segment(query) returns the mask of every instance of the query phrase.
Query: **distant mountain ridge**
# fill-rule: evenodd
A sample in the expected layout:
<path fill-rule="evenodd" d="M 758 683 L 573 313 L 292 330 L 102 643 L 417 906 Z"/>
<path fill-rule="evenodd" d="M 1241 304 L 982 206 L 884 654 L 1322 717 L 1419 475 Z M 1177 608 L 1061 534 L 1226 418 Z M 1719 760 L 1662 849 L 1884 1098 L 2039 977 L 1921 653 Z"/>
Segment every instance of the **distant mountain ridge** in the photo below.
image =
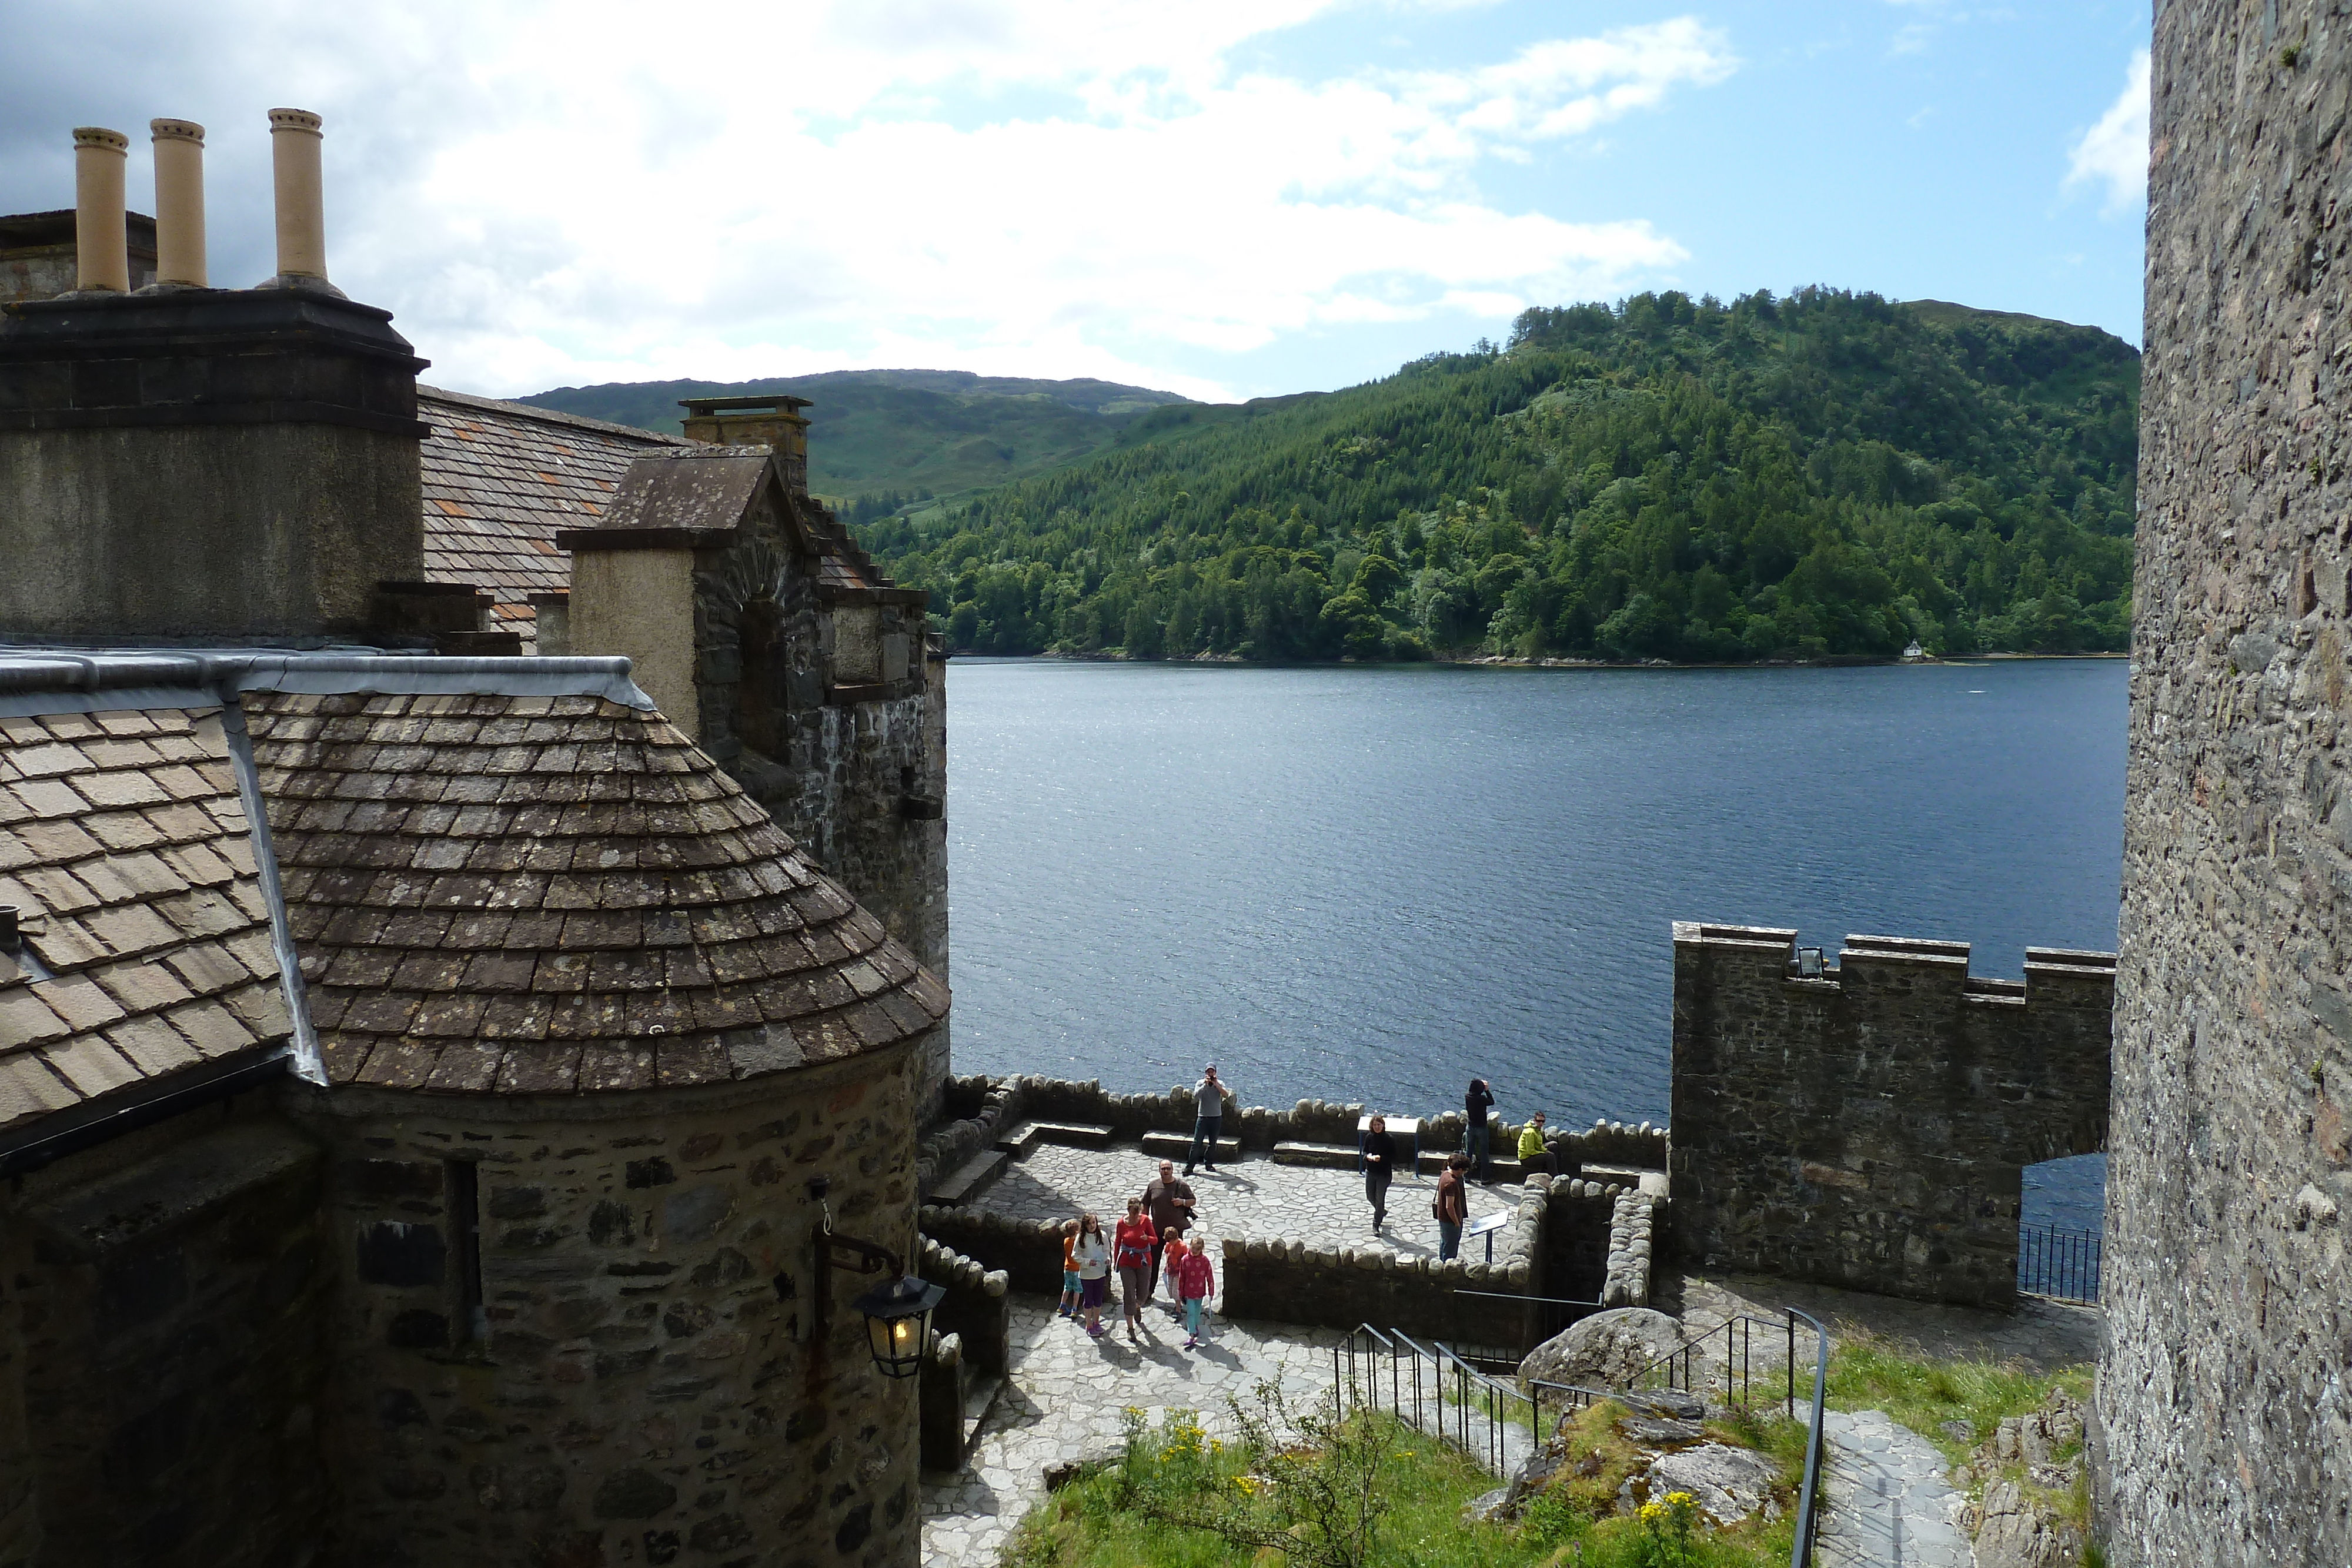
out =
<path fill-rule="evenodd" d="M 809 400 L 811 489 L 840 501 L 960 495 L 1065 465 L 1111 444 L 1129 423 L 1162 407 L 1188 402 L 1176 393 L 1087 378 L 1051 381 L 922 369 L 879 369 L 728 382 L 688 380 L 562 387 L 513 402 L 673 434 L 681 430 L 681 399 L 782 392 Z"/>

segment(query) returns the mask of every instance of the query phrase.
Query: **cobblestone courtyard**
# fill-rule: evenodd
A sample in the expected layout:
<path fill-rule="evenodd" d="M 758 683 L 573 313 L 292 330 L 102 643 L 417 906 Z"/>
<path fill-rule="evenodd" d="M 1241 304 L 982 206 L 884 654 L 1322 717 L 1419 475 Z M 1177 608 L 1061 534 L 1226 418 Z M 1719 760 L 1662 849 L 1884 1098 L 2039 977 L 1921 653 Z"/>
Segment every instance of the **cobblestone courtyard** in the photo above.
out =
<path fill-rule="evenodd" d="M 1052 1301 L 1021 1296 L 1013 1302 L 1013 1374 L 961 1478 L 925 1489 L 925 1564 L 995 1564 L 1006 1536 L 1044 1491 L 1044 1470 L 1060 1461 L 1115 1452 L 1123 1407 L 1198 1409 L 1212 1431 L 1224 1430 L 1226 1395 L 1245 1398 L 1260 1379 L 1277 1378 L 1294 1404 L 1328 1389 L 1337 1332 L 1213 1317 L 1202 1348 L 1190 1353 L 1162 1292 L 1147 1311 L 1148 1335 L 1131 1345 L 1120 1329 L 1115 1290 L 1103 1321 L 1115 1331 L 1096 1341 L 1054 1313 Z M 1434 1177 L 1399 1177 L 1390 1191 L 1389 1223 L 1376 1239 L 1360 1175 L 1250 1158 L 1189 1176 L 1223 1289 L 1222 1239 L 1303 1238 L 1383 1246 L 1402 1256 L 1435 1256 Z M 975 1198 L 972 1206 L 1024 1219 L 1067 1218 L 1088 1208 L 1110 1224 L 1157 1175 L 1158 1160 L 1131 1145 L 1098 1151 L 1044 1145 L 1011 1166 Z M 1517 1186 L 1471 1186 L 1471 1216 L 1508 1212 L 1520 1192 Z"/>
<path fill-rule="evenodd" d="M 993 1565 L 1020 1519 L 1044 1494 L 1044 1471 L 1060 1462 L 1116 1453 L 1123 1407 L 1197 1409 L 1213 1433 L 1229 1431 L 1225 1396 L 1246 1398 L 1259 1379 L 1277 1379 L 1295 1405 L 1328 1390 L 1338 1332 L 1213 1316 L 1202 1348 L 1184 1352 L 1181 1330 L 1161 1296 L 1146 1311 L 1149 1332 L 1139 1345 L 1126 1341 L 1114 1293 L 1099 1342 L 1054 1313 L 1051 1299 L 1024 1295 L 1012 1302 L 1013 1372 L 961 1476 L 924 1490 L 926 1565 Z M 2095 1356 L 2097 1310 L 2030 1299 L 2013 1314 L 1949 1308 L 1749 1277 L 1711 1278 L 1669 1274 L 1660 1281 L 1664 1301 L 1695 1336 L 1743 1312 L 1770 1318 L 1790 1304 L 1814 1312 L 1840 1336 L 1858 1330 L 1912 1343 L 1937 1356 L 1988 1355 L 2047 1369 Z M 1822 1547 L 1825 1563 L 1963 1568 L 1972 1557 L 1953 1520 L 1958 1502 L 1932 1446 L 1873 1411 L 1829 1417 L 1831 1492 Z M 1400 1178 L 1390 1191 L 1390 1225 L 1375 1239 L 1360 1176 L 1351 1172 L 1282 1166 L 1259 1158 L 1193 1174 L 1202 1230 L 1213 1238 L 1299 1239 L 1386 1248 L 1402 1256 L 1434 1256 L 1433 1178 Z M 1089 1208 L 1108 1222 L 1156 1176 L 1158 1161 L 1130 1145 L 1099 1152 L 1045 1145 L 1009 1168 L 974 1199 L 974 1206 L 1024 1219 L 1064 1218 Z M 1517 1184 L 1470 1187 L 1472 1216 L 1507 1212 L 1520 1193 Z M 1782 1365 L 1780 1354 L 1758 1340 L 1758 1370 Z M 1801 1336 L 1801 1381 L 1809 1385 L 1813 1345 Z"/>
<path fill-rule="evenodd" d="M 1437 1178 L 1399 1176 L 1389 1192 L 1388 1225 L 1374 1237 L 1361 1176 L 1352 1172 L 1277 1165 L 1264 1158 L 1248 1158 L 1186 1177 L 1197 1197 L 1200 1228 L 1220 1241 L 1228 1235 L 1251 1239 L 1301 1238 L 1359 1247 L 1381 1246 L 1402 1257 L 1436 1256 L 1437 1234 L 1432 1209 Z M 972 1206 L 1024 1219 L 1073 1218 L 1084 1208 L 1097 1213 L 1108 1228 L 1123 1213 L 1126 1197 L 1139 1196 L 1157 1174 L 1158 1160 L 1130 1145 L 1097 1151 L 1044 1145 L 1010 1167 L 977 1197 Z M 1518 1185 L 1473 1186 L 1469 1189 L 1471 1217 L 1507 1212 L 1518 1201 Z M 1465 1256 L 1478 1245 L 1465 1242 Z M 1222 1256 L 1212 1249 L 1222 1273 Z"/>

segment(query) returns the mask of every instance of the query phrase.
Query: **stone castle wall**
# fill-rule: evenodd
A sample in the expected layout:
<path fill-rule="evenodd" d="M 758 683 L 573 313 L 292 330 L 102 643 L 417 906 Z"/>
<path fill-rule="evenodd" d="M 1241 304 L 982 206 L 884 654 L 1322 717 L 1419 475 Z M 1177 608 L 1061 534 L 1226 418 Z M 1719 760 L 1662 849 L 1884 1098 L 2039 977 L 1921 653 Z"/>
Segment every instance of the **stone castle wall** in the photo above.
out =
<path fill-rule="evenodd" d="M 0 1566 L 134 1563 L 157 1568 L 289 1568 L 312 1562 L 326 1523 L 328 1483 L 318 1448 L 329 1351 L 321 1322 L 331 1287 L 318 1196 L 319 1153 L 249 1095 L 227 1114 L 213 1106 L 26 1175 L 0 1206 Z"/>
<path fill-rule="evenodd" d="M 2344 1244 L 2352 1192 L 2352 789 L 2345 758 L 2352 527 L 2345 501 L 2352 434 L 2341 408 L 2352 344 L 2347 99 L 2352 99 L 2352 40 L 2341 4 L 2168 0 L 2156 10 L 2135 639 L 2104 1299 L 2107 1325 L 2096 1398 L 2108 1560 L 2122 1566 L 2352 1563 L 2352 1283 Z"/>
<path fill-rule="evenodd" d="M 925 614 L 919 604 L 828 605 L 819 587 L 776 540 L 783 524 L 772 517 L 743 537 L 693 552 L 693 699 L 697 743 L 940 980 L 949 981 L 945 789 L 945 661 L 925 657 Z M 926 1119 L 933 1113 L 950 1067 L 948 1030 L 941 1028 L 927 1040 L 919 1079 Z M 859 653 L 873 667 L 852 672 L 845 668 L 837 629 L 845 619 L 857 621 Z"/>
<path fill-rule="evenodd" d="M 520 1096 L 465 1100 L 343 1088 L 301 1113 L 327 1150 L 330 1244 L 343 1280 L 331 1333 L 340 1349 L 325 1434 L 339 1488 L 336 1529 L 352 1568 L 540 1562 L 911 1563 L 919 1524 L 914 1382 L 885 1380 L 871 1364 L 864 1321 L 847 1303 L 874 1281 L 838 1273 L 824 1340 L 814 1340 L 813 1263 L 820 1209 L 806 1183 L 825 1175 L 836 1228 L 913 1256 L 914 1042 L 741 1084 L 554 1101 Z M 467 1287 L 453 1166 L 473 1169 L 480 1288 Z"/>
<path fill-rule="evenodd" d="M 2112 961 L 2108 956 L 2029 948 L 2023 984 L 1972 978 L 1964 945 L 1855 937 L 1820 979 L 1797 977 L 1793 931 L 1677 923 L 1675 929 L 1672 1218 L 1678 1250 L 1706 1267 L 1772 1273 L 1895 1295 L 1999 1307 L 2014 1301 L 2021 1166 L 2105 1145 Z"/>
<path fill-rule="evenodd" d="M 817 1175 L 837 1228 L 925 1260 L 913 1222 L 919 1039 L 745 1083 L 583 1097 L 465 1097 L 286 1083 L 95 1146 L 32 1174 L 0 1201 L 0 1568 L 62 1568 L 91 1563 L 286 1568 L 329 1559 L 346 1568 L 763 1563 L 907 1568 L 919 1552 L 914 1383 L 880 1375 L 852 1300 L 880 1279 L 835 1270 L 828 1332 L 813 1339 Z M 1003 1283 L 933 1249 L 929 1263 L 953 1289 L 951 1322 L 1003 1360 Z"/>

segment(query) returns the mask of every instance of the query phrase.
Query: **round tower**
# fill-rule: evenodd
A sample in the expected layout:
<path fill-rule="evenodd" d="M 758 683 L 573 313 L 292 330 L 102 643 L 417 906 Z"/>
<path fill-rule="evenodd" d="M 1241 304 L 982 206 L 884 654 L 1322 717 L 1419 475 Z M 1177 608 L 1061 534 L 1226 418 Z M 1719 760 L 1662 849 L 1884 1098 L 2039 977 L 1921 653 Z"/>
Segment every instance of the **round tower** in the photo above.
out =
<path fill-rule="evenodd" d="M 327 1232 L 339 1286 L 324 1441 L 337 1476 L 336 1557 L 355 1563 L 568 1565 L 706 1563 L 914 1564 L 919 1552 L 915 1384 L 877 1371 L 854 1298 L 881 1280 L 817 1265 L 824 1227 L 913 1260 L 918 1067 L 947 992 L 814 864 L 727 775 L 660 716 L 592 697 L 278 695 L 251 698 L 255 747 L 324 1083 L 298 1113 L 330 1151 Z"/>

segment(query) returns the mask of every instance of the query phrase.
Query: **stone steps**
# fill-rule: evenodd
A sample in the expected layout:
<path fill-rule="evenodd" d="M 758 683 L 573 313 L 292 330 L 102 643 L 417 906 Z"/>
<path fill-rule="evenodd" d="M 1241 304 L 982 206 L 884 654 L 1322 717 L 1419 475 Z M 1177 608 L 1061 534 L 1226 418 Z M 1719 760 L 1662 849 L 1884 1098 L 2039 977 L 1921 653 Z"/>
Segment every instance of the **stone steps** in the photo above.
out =
<path fill-rule="evenodd" d="M 1275 1145 L 1272 1157 L 1276 1164 L 1286 1166 L 1346 1170 L 1355 1169 L 1360 1155 L 1354 1146 L 1299 1142 L 1281 1142 Z"/>
<path fill-rule="evenodd" d="M 974 1373 L 963 1395 L 964 1449 L 968 1456 L 978 1441 L 982 1429 L 1007 1385 L 1007 1379 L 1003 1375 Z"/>
<path fill-rule="evenodd" d="M 1024 1122 L 998 1138 L 995 1147 L 1013 1159 L 1024 1158 L 1039 1143 L 1097 1150 L 1109 1147 L 1113 1130 L 1108 1125 L 1037 1121 Z"/>
<path fill-rule="evenodd" d="M 1188 1133 L 1156 1131 L 1144 1133 L 1140 1145 L 1147 1154 L 1179 1161 L 1186 1159 L 1192 1145 L 1192 1135 Z M 1242 1146 L 1238 1137 L 1222 1137 L 1217 1142 L 1214 1164 L 1237 1162 L 1241 1157 Z"/>
<path fill-rule="evenodd" d="M 1524 1172 L 1516 1157 L 1497 1155 L 1490 1159 L 1491 1183 L 1515 1185 L 1524 1180 Z M 1454 1151 L 1423 1150 L 1419 1156 L 1418 1168 L 1422 1176 L 1441 1176 Z"/>
<path fill-rule="evenodd" d="M 968 1202 L 999 1175 L 1009 1163 L 1009 1156 L 1003 1151 L 992 1149 L 980 1154 L 938 1182 L 928 1196 L 929 1201 L 942 1204 L 957 1205 Z"/>

